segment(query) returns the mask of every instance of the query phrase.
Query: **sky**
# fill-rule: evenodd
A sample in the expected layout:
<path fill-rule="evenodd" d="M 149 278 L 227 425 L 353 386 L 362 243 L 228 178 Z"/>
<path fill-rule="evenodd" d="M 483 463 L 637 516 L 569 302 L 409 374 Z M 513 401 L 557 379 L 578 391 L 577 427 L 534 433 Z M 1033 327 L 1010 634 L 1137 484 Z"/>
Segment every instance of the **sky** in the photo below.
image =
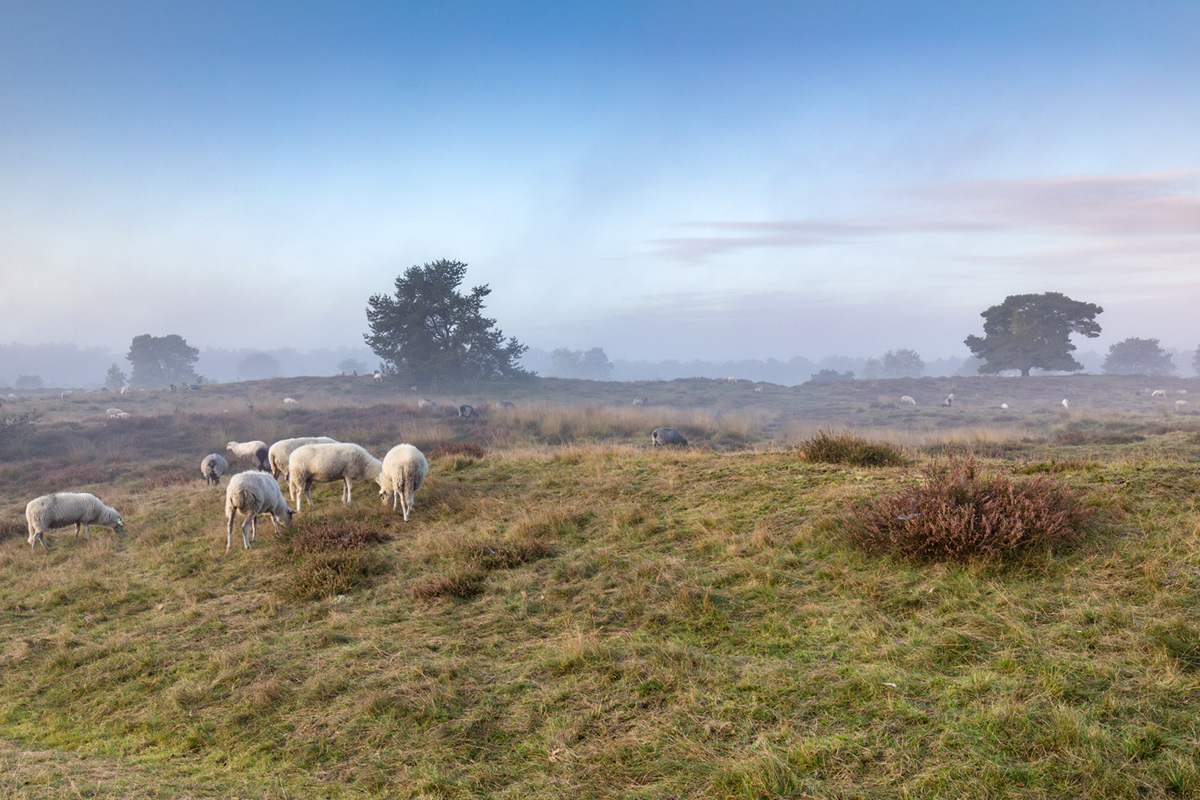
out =
<path fill-rule="evenodd" d="M 1094 351 L 1134 335 L 1191 353 L 1200 337 L 1200 3 L 845 0 L 747 2 L 159 2 L 2 0 L 0 21 L 0 342 L 72 342 L 124 352 L 135 335 L 178 333 L 198 348 L 361 347 L 369 296 L 390 291 L 405 268 L 446 258 L 468 263 L 466 286 L 490 285 L 486 313 L 506 335 L 543 349 L 603 347 L 612 359 L 705 359 L 876 356 L 889 349 L 915 348 L 925 359 L 968 355 L 962 339 L 982 332 L 981 311 L 1010 295 L 1054 291 L 1103 306 L 1101 339 L 1077 343 Z"/>

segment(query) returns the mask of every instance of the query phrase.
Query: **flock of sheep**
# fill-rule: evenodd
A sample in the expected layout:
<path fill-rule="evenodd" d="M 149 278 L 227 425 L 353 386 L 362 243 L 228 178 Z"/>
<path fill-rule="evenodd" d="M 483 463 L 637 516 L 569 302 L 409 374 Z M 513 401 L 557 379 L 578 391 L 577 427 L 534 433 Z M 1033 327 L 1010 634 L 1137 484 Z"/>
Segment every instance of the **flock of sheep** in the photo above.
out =
<path fill-rule="evenodd" d="M 257 537 L 257 516 L 269 513 L 277 534 L 280 519 L 287 526 L 302 508 L 305 497 L 312 508 L 311 488 L 314 483 L 343 481 L 342 503 L 351 503 L 353 481 L 373 479 L 378 483 L 380 498 L 402 512 L 406 523 L 414 507 L 414 493 L 420 489 L 428 472 L 428 462 L 419 449 L 407 443 L 394 446 L 380 462 L 360 445 L 340 442 L 325 436 L 284 439 L 268 447 L 263 441 L 230 442 L 226 448 L 236 457 L 252 461 L 254 470 L 233 475 L 226 489 L 225 510 L 227 541 L 226 553 L 230 551 L 236 515 L 242 514 L 243 543 L 247 550 Z M 89 525 L 104 525 L 120 532 L 125 524 L 120 514 L 90 493 L 56 493 L 35 498 L 25 506 L 30 545 L 35 549 L 39 542 L 48 550 L 45 535 L 47 530 L 75 525 L 77 538 L 80 527 L 90 539 Z M 229 467 L 228 461 L 218 453 L 206 455 L 201 462 L 201 475 L 209 485 L 216 486 Z M 287 481 L 292 505 L 287 504 L 278 480 Z"/>

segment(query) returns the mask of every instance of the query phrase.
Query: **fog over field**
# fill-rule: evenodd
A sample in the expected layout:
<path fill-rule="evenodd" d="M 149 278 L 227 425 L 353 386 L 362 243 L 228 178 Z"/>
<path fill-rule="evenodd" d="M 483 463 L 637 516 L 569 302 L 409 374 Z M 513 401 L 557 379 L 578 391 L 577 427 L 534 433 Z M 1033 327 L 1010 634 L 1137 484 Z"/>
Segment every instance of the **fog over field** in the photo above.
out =
<path fill-rule="evenodd" d="M 805 360 L 789 370 L 763 365 L 762 379 L 794 380 L 812 367 L 845 370 L 893 349 L 914 349 L 937 374 L 955 374 L 969 355 L 962 340 L 981 331 L 980 312 L 1014 294 L 1056 292 L 1104 307 L 1101 337 L 1077 343 L 1086 370 L 1097 371 L 1108 347 L 1129 337 L 1159 338 L 1185 376 L 1198 343 L 1200 211 L 1200 7 L 1193 2 L 835 3 L 396 4 L 150 3 L 5 3 L 0 22 L 0 384 L 36 373 L 49 385 L 96 385 L 137 336 L 178 334 L 202 351 L 196 371 L 215 380 L 236 380 L 240 360 L 259 351 L 276 359 L 279 375 L 332 374 L 349 358 L 372 370 L 379 361 L 363 344 L 367 298 L 388 291 L 404 268 L 445 258 L 468 263 L 467 285 L 489 284 L 486 315 L 535 351 L 605 349 L 615 377 L 666 377 L 706 364 Z"/>

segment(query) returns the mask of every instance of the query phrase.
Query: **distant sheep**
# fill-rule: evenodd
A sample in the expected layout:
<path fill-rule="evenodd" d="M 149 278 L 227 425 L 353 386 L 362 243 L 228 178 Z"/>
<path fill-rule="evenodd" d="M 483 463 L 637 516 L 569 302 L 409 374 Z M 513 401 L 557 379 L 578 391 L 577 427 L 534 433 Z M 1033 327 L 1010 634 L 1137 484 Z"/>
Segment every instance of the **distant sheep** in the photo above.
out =
<path fill-rule="evenodd" d="M 480 416 L 476 409 L 471 405 L 467 404 L 459 405 L 458 411 L 458 415 L 463 418 L 479 417 Z"/>
<path fill-rule="evenodd" d="M 219 485 L 219 478 L 228 471 L 228 463 L 226 459 L 220 455 L 215 453 L 205 456 L 201 463 L 201 470 L 202 476 L 210 486 L 214 486 Z"/>
<path fill-rule="evenodd" d="M 119 414 L 123 413 L 121 409 L 117 408 L 108 408 L 105 413 L 108 418 L 116 418 Z"/>
<path fill-rule="evenodd" d="M 60 399 L 65 400 L 69 399 L 73 396 L 73 392 L 69 390 L 63 391 L 60 395 Z"/>
<path fill-rule="evenodd" d="M 418 403 L 418 409 L 422 411 L 435 411 L 438 409 L 438 405 L 434 400 L 427 398 L 421 398 Z"/>
<path fill-rule="evenodd" d="M 297 405 L 299 400 L 290 397 L 286 397 L 282 400 L 284 405 Z"/>
<path fill-rule="evenodd" d="M 913 397 L 906 395 L 900 397 L 900 404 L 916 405 L 915 399 Z"/>
<path fill-rule="evenodd" d="M 314 482 L 331 482 L 340 480 L 344 482 L 342 503 L 352 502 L 352 480 L 376 479 L 381 473 L 382 463 L 359 445 L 346 443 L 305 444 L 291 454 L 288 464 L 289 483 L 292 499 L 298 511 L 302 511 L 302 500 L 306 497 L 312 507 L 311 487 Z"/>
<path fill-rule="evenodd" d="M 115 418 L 120 419 L 127 419 L 131 416 L 129 412 L 121 411 L 115 415 Z"/>
<path fill-rule="evenodd" d="M 515 408 L 515 403 L 508 401 L 499 401 L 494 405 L 498 408 L 503 409 L 510 409 Z"/>
<path fill-rule="evenodd" d="M 281 440 L 271 445 L 268 451 L 268 464 L 273 477 L 288 481 L 288 461 L 291 455 L 297 448 L 309 444 L 326 444 L 337 443 L 337 440 L 327 437 L 300 437 Z"/>
<path fill-rule="evenodd" d="M 1005 402 L 1000 405 L 1000 408 L 1004 410 L 1008 410 L 1009 409 L 1009 405 Z"/>
<path fill-rule="evenodd" d="M 280 518 L 286 526 L 291 523 L 296 512 L 288 506 L 277 482 L 268 475 L 258 472 L 242 472 L 232 477 L 226 492 L 225 510 L 227 534 L 227 554 L 232 547 L 232 533 L 236 515 L 239 511 L 245 517 L 242 524 L 244 547 L 250 549 L 250 541 L 257 541 L 257 516 L 265 512 L 271 515 L 276 534 L 280 531 L 277 524 Z M 248 529 L 252 524 L 253 530 L 252 537 Z"/>
<path fill-rule="evenodd" d="M 1164 389 L 1157 389 L 1151 392 L 1151 397 L 1157 398 L 1158 397 L 1166 397 L 1167 393 Z"/>
<path fill-rule="evenodd" d="M 1183 399 L 1177 399 L 1174 404 L 1176 411 L 1181 410 L 1188 405 L 1188 401 Z"/>
<path fill-rule="evenodd" d="M 949 393 L 947 397 L 943 400 L 942 405 L 944 407 L 951 407 L 954 399 L 954 393 Z"/>
<path fill-rule="evenodd" d="M 120 388 L 119 392 L 121 395 L 125 395 L 129 394 L 130 390 L 130 386 L 125 385 Z"/>
<path fill-rule="evenodd" d="M 664 446 L 675 445 L 686 446 L 688 442 L 677 429 L 670 427 L 660 427 L 652 430 L 652 438 L 653 446 Z"/>
<path fill-rule="evenodd" d="M 383 376 L 380 371 L 376 370 L 372 375 L 372 379 L 374 383 L 383 383 Z"/>
<path fill-rule="evenodd" d="M 763 393 L 764 391 L 764 387 L 760 386 L 756 386 L 753 391 L 756 393 Z"/>
<path fill-rule="evenodd" d="M 1184 389 L 1180 389 L 1176 391 L 1176 394 L 1181 396 L 1185 396 L 1188 394 L 1188 390 Z"/>
<path fill-rule="evenodd" d="M 415 447 L 409 444 L 401 444 L 392 448 L 383 459 L 381 472 L 377 479 L 380 486 L 380 494 L 385 506 L 390 496 L 394 510 L 399 506 L 403 514 L 404 522 L 408 521 L 414 506 L 414 493 L 421 488 L 424 479 L 428 473 L 428 463 L 423 454 Z"/>
<path fill-rule="evenodd" d="M 1064 398 L 1063 400 L 1062 398 L 1061 404 L 1063 408 L 1069 410 L 1069 404 L 1068 399 Z"/>
<path fill-rule="evenodd" d="M 76 538 L 82 526 L 86 537 L 90 538 L 89 525 L 94 524 L 112 527 L 116 533 L 122 532 L 124 523 L 120 514 L 114 509 L 106 505 L 90 493 L 57 493 L 38 497 L 28 503 L 25 511 L 29 533 L 28 541 L 35 550 L 38 541 L 48 550 L 45 535 L 46 530 L 74 525 Z"/>
<path fill-rule="evenodd" d="M 643 406 L 647 404 L 647 398 L 642 397 L 632 399 L 632 405 L 637 406 Z"/>
<path fill-rule="evenodd" d="M 269 471 L 268 456 L 268 447 L 264 442 L 257 440 L 240 443 L 231 441 L 227 445 L 227 450 L 231 451 L 237 457 L 249 459 L 255 464 L 255 468 L 262 471 Z"/>

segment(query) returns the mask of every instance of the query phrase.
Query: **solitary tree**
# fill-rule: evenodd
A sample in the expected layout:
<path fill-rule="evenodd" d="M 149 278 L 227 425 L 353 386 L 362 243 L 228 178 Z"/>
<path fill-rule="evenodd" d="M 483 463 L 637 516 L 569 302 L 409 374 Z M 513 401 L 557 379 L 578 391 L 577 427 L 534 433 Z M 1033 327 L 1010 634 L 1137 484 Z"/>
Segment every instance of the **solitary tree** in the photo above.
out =
<path fill-rule="evenodd" d="M 553 375 L 558 377 L 600 380 L 607 380 L 614 367 L 601 347 L 594 347 L 587 351 L 577 351 L 559 347 L 551 353 L 551 368 Z"/>
<path fill-rule="evenodd" d="M 255 352 L 247 355 L 239 361 L 236 367 L 238 379 L 242 381 L 263 379 L 277 377 L 283 372 L 279 361 L 269 354 L 261 352 Z"/>
<path fill-rule="evenodd" d="M 1193 370 L 1199 374 L 1200 374 L 1200 347 L 1198 347 L 1193 355 L 1192 362 Z"/>
<path fill-rule="evenodd" d="M 113 363 L 107 371 L 104 386 L 109 389 L 115 391 L 123 387 L 127 382 L 127 377 L 124 372 L 120 370 L 117 364 Z"/>
<path fill-rule="evenodd" d="M 924 373 L 925 363 L 916 351 L 909 349 L 901 349 L 896 351 L 889 351 L 884 354 L 881 364 L 881 375 L 886 378 L 919 377 Z"/>
<path fill-rule="evenodd" d="M 494 328 L 496 320 L 482 317 L 483 300 L 491 291 L 487 285 L 475 286 L 465 297 L 456 290 L 465 277 L 466 263 L 444 260 L 411 267 L 395 280 L 395 295 L 371 295 L 366 312 L 371 333 L 364 335 L 365 341 L 382 361 L 382 372 L 420 381 L 441 377 L 453 379 L 488 379 L 502 377 L 522 377 L 531 375 L 516 363 L 528 348 L 512 336 L 505 342 L 502 332 Z"/>
<path fill-rule="evenodd" d="M 199 356 L 199 350 L 189 346 L 183 338 L 176 334 L 160 337 L 144 334 L 133 338 L 129 352 L 126 357 L 131 363 L 130 385 L 136 388 L 149 388 L 196 381 L 197 377 L 193 367 Z"/>
<path fill-rule="evenodd" d="M 1103 372 L 1107 374 L 1130 375 L 1168 375 L 1174 373 L 1176 368 L 1170 355 L 1159 346 L 1159 340 L 1154 338 L 1146 339 L 1131 337 L 1111 345 L 1102 367 Z"/>
<path fill-rule="evenodd" d="M 1002 304 L 990 307 L 980 314 L 984 319 L 984 337 L 969 335 L 964 342 L 972 353 L 984 361 L 978 368 L 980 374 L 992 374 L 1016 368 L 1026 377 L 1033 368 L 1060 371 L 1078 371 L 1084 367 L 1070 355 L 1076 348 L 1070 341 L 1070 334 L 1077 333 L 1094 339 L 1102 330 L 1094 318 L 1104 310 L 1098 305 L 1073 300 L 1060 293 L 1048 293 L 1008 296 Z"/>

